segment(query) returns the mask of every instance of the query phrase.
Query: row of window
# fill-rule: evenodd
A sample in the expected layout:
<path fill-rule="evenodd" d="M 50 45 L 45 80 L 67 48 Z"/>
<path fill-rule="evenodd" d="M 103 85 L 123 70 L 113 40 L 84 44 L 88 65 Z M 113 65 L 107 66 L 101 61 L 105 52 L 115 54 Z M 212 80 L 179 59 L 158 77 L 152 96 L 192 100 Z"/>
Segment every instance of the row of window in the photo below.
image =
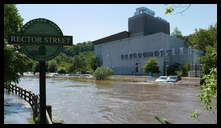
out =
<path fill-rule="evenodd" d="M 149 57 L 158 56 L 162 56 L 169 55 L 167 56 L 174 55 L 184 55 L 191 54 L 190 50 L 191 52 L 190 48 L 172 48 L 174 49 L 166 50 L 162 50 L 164 49 L 152 51 L 140 53 L 135 53 L 127 54 L 123 55 L 122 53 L 121 58 L 122 59 L 130 59 L 134 58 Z"/>

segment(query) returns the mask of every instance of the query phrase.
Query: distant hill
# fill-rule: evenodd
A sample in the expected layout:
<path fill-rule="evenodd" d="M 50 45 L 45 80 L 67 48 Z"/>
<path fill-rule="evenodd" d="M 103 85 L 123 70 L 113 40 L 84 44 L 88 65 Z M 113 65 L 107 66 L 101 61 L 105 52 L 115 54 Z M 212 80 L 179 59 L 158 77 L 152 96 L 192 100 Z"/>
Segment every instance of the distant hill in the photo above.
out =
<path fill-rule="evenodd" d="M 65 46 L 62 50 L 62 52 L 68 56 L 68 57 L 72 57 L 76 55 L 78 55 L 83 52 L 87 52 L 95 50 L 94 49 L 93 42 L 92 44 L 89 40 L 88 42 L 84 42 L 75 44 L 72 46 Z"/>

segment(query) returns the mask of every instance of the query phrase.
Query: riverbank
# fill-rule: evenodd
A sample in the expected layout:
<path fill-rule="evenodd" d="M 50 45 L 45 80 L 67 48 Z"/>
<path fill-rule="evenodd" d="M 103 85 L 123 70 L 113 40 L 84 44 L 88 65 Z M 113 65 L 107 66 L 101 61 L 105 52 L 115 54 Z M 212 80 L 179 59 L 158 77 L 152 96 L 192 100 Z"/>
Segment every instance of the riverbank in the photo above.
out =
<path fill-rule="evenodd" d="M 170 82 L 164 82 L 148 81 L 146 80 L 147 76 L 138 76 L 122 75 L 114 75 L 110 76 L 107 80 L 102 80 L 105 81 L 112 81 L 127 82 L 133 84 L 145 84 L 150 85 L 148 84 L 165 85 L 174 85 L 191 86 L 199 86 L 200 84 L 200 78 L 194 77 L 182 77 L 181 80 L 174 83 Z M 96 81 L 95 78 L 78 77 L 72 77 L 74 76 L 66 77 L 59 77 L 55 76 L 57 77 L 53 77 L 57 79 L 61 79 L 74 80 L 84 82 L 94 82 Z"/>
<path fill-rule="evenodd" d="M 199 86 L 200 84 L 200 78 L 198 77 L 182 77 L 181 80 L 174 83 L 169 82 L 162 82 L 148 81 L 146 80 L 147 76 L 145 75 L 141 76 L 129 75 L 113 75 L 107 78 L 109 79 L 101 81 L 113 81 L 126 82 L 134 84 L 145 84 L 150 85 L 148 84 L 165 85 L 173 85 L 190 86 Z M 71 80 L 83 82 L 96 82 L 97 80 L 93 77 L 88 77 L 84 75 L 75 76 L 61 75 L 56 75 L 54 76 L 49 74 L 45 76 L 48 78 L 52 78 L 66 80 Z M 26 76 L 34 76 L 38 77 L 38 75 L 32 75 L 28 74 L 30 75 L 23 75 Z M 155 80 L 158 77 L 154 77 Z"/>

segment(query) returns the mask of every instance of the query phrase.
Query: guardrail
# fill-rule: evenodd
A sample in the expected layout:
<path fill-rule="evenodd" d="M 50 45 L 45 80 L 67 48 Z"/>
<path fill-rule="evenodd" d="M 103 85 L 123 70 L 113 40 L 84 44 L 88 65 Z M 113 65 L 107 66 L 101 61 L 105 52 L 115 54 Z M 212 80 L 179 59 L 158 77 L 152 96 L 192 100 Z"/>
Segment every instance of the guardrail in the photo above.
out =
<path fill-rule="evenodd" d="M 40 96 L 38 95 L 36 95 L 30 91 L 27 90 L 12 84 L 7 84 L 9 85 L 4 84 L 4 89 L 5 87 L 8 91 L 10 94 L 10 92 L 21 97 L 23 99 L 29 103 L 32 108 L 33 112 L 33 119 L 35 123 L 39 123 L 40 115 Z M 47 106 L 46 115 L 47 123 L 50 124 L 54 124 L 52 123 L 51 106 Z"/>

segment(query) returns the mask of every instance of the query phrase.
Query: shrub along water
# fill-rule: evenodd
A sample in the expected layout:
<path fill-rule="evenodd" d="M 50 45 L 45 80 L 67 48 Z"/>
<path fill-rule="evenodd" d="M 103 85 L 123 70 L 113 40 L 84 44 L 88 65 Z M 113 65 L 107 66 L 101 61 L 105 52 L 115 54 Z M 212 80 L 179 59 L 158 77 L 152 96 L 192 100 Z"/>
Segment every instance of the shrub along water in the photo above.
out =
<path fill-rule="evenodd" d="M 113 74 L 111 73 L 113 73 L 111 68 L 107 67 L 99 67 L 95 70 L 94 75 L 97 81 L 98 80 L 104 80 L 109 76 Z"/>

